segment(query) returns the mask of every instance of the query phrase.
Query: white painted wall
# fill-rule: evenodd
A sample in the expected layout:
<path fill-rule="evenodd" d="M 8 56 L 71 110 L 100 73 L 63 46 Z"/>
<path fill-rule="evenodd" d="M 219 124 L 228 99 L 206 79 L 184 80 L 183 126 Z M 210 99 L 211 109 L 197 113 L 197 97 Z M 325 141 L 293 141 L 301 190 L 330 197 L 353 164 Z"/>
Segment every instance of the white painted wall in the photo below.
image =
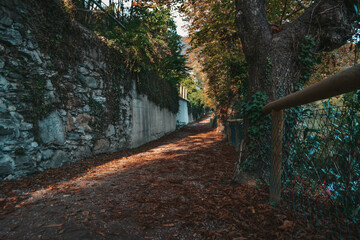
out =
<path fill-rule="evenodd" d="M 176 115 L 167 109 L 165 108 L 161 108 L 151 101 L 149 100 L 147 96 L 134 93 L 131 107 L 132 113 L 132 123 L 131 144 L 130 148 L 134 148 L 146 143 L 157 139 L 167 134 L 176 130 Z"/>
<path fill-rule="evenodd" d="M 180 124 L 188 124 L 189 122 L 189 117 L 187 101 L 181 98 L 179 100 L 179 110 L 177 114 L 176 115 L 176 121 L 180 122 Z"/>

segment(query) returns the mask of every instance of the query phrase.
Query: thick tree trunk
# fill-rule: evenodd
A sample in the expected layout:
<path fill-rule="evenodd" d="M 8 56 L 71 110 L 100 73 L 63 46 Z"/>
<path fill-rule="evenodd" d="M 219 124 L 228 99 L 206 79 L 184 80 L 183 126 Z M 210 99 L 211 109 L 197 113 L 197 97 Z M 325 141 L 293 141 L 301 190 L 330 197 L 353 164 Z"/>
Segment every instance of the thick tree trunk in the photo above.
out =
<path fill-rule="evenodd" d="M 314 40 L 314 45 L 312 45 L 312 52 L 316 54 L 326 50 L 331 50 L 339 47 L 344 44 L 351 36 L 351 25 L 353 17 L 353 13 L 343 1 L 337 0 L 318 1 L 305 10 L 304 14 L 295 21 L 284 26 L 284 29 L 278 33 L 272 34 L 270 30 L 270 26 L 266 19 L 265 12 L 265 0 L 238 0 L 236 16 L 244 53 L 249 67 L 249 80 L 248 85 L 247 100 L 251 102 L 253 94 L 259 91 L 267 95 L 267 102 L 275 100 L 294 91 L 295 87 L 299 82 L 301 76 L 304 70 L 304 66 L 298 59 L 301 49 L 301 44 L 306 44 L 305 35 Z M 260 139 L 249 139 L 249 130 L 253 124 L 249 119 L 249 116 L 245 116 L 243 130 L 242 142 L 240 151 L 240 155 L 235 167 L 234 181 L 241 183 L 252 183 L 256 179 L 262 179 L 267 178 L 268 172 L 268 164 L 270 161 L 270 149 L 267 151 L 271 139 L 270 132 L 262 135 Z M 258 148 L 257 155 L 250 151 L 254 146 Z"/>

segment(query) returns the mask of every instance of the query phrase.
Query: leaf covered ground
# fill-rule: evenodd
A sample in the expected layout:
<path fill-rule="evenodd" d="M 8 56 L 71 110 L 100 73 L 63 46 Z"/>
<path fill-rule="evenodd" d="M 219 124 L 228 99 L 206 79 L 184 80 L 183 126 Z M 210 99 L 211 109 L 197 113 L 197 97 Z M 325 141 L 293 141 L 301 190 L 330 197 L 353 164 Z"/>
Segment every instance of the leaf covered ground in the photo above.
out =
<path fill-rule="evenodd" d="M 209 118 L 186 127 L 158 140 L 133 150 L 129 150 L 109 155 L 103 155 L 67 166 L 42 172 L 21 180 L 0 183 L 0 239 L 176 239 L 230 239 L 234 240 L 255 239 L 315 239 L 315 235 L 305 222 L 286 210 L 269 205 L 268 186 L 260 184 L 256 187 L 231 184 L 234 165 L 238 155 L 232 147 L 222 140 L 222 135 L 209 127 Z"/>

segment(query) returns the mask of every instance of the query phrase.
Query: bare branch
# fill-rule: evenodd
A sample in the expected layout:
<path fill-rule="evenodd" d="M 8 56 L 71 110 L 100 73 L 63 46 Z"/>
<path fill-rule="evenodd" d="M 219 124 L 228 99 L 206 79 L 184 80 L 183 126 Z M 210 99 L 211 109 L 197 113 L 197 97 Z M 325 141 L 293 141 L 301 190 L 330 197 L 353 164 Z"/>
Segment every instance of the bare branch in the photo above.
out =
<path fill-rule="evenodd" d="M 302 42 L 306 34 L 314 38 L 316 42 L 316 51 L 329 50 L 334 49 L 344 44 L 351 36 L 351 25 L 354 15 L 342 0 L 321 0 L 317 1 L 309 7 L 305 9 L 304 13 L 292 23 L 288 27 L 288 31 L 291 32 L 291 35 L 297 38 L 296 42 Z"/>
<path fill-rule="evenodd" d="M 286 0 L 285 3 L 284 9 L 283 10 L 282 15 L 279 22 L 279 25 L 282 25 L 282 22 L 284 18 L 287 8 L 288 0 Z"/>
<path fill-rule="evenodd" d="M 306 6 L 302 4 L 301 0 L 295 0 L 302 9 L 306 9 Z"/>

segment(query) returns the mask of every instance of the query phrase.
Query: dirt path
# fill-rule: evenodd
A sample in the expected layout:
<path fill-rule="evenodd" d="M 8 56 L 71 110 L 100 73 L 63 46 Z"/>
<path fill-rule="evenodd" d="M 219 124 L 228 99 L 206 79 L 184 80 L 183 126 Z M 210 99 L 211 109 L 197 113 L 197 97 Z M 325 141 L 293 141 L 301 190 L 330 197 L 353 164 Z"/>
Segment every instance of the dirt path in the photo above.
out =
<path fill-rule="evenodd" d="M 175 239 L 272 239 L 311 238 L 312 230 L 304 228 L 305 224 L 280 210 L 269 205 L 266 185 L 251 189 L 245 186 L 232 186 L 230 183 L 237 154 L 232 147 L 221 141 L 221 135 L 209 127 L 209 118 L 184 128 L 168 136 L 137 149 L 99 157 L 57 169 L 47 171 L 16 182 L 0 183 L 0 239 Z"/>

